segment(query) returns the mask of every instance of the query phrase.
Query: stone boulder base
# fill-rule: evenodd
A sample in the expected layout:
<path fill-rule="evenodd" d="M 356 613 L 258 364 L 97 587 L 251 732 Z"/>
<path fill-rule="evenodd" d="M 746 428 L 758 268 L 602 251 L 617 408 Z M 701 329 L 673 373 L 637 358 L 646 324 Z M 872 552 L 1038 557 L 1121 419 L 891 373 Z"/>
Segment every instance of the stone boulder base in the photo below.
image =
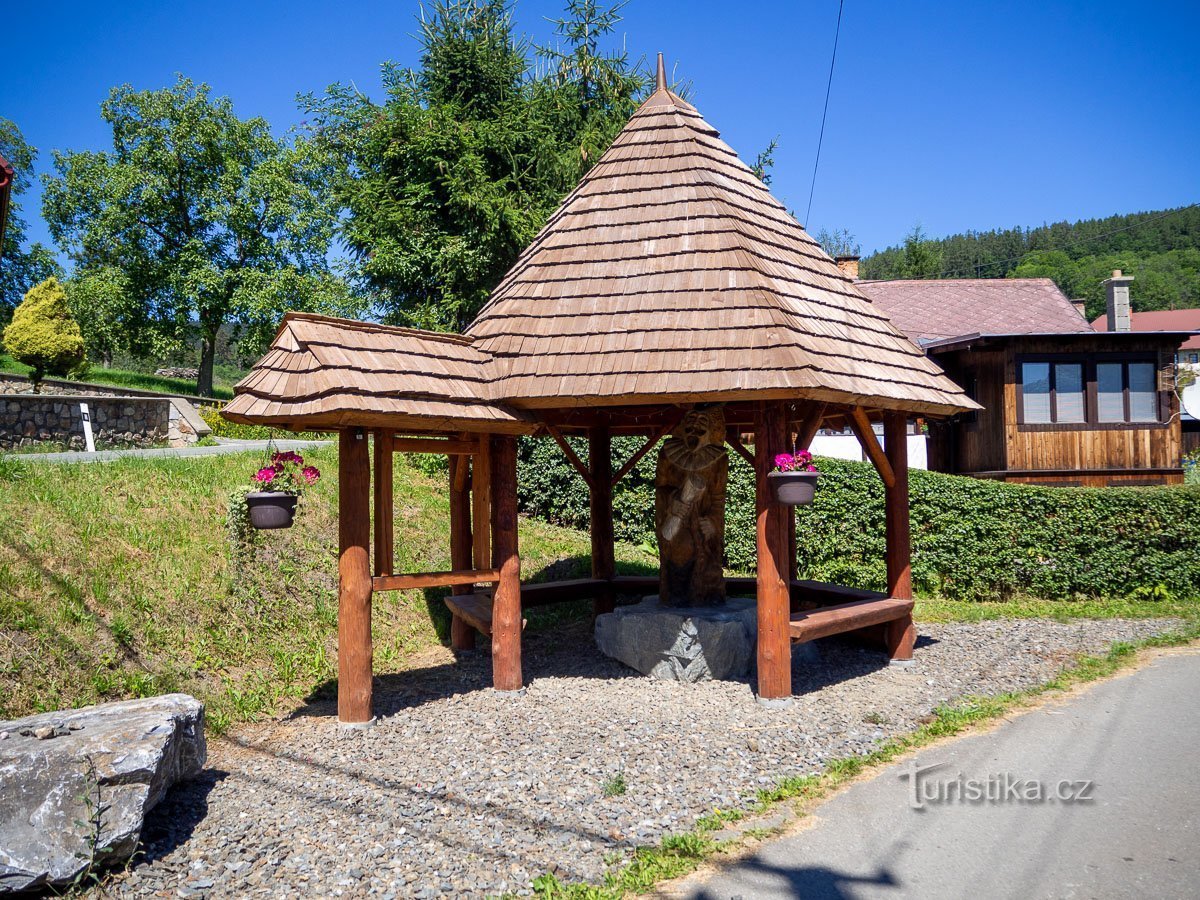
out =
<path fill-rule="evenodd" d="M 115 862 L 129 857 L 138 845 L 145 815 L 177 781 L 199 775 L 206 758 L 202 703 L 185 694 L 173 694 L 131 701 L 118 702 L 0 722 L 0 893 L 70 882 L 90 865 Z"/>
<path fill-rule="evenodd" d="M 601 652 L 644 674 L 666 680 L 692 682 L 743 678 L 750 672 L 755 655 L 756 612 L 754 599 L 731 598 L 721 607 L 661 607 L 657 596 L 650 596 L 637 605 L 618 608 L 615 612 L 598 616 L 595 625 L 595 640 Z"/>

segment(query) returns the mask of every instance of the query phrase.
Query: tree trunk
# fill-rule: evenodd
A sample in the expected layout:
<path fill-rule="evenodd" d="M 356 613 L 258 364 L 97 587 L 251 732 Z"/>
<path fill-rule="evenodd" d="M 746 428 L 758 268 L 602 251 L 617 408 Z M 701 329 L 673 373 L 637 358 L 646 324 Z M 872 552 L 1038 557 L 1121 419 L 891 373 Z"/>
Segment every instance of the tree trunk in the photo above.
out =
<path fill-rule="evenodd" d="M 200 397 L 213 397 L 213 374 L 215 357 L 217 329 L 210 331 L 206 329 L 201 341 L 201 353 L 197 386 L 197 392 Z"/>

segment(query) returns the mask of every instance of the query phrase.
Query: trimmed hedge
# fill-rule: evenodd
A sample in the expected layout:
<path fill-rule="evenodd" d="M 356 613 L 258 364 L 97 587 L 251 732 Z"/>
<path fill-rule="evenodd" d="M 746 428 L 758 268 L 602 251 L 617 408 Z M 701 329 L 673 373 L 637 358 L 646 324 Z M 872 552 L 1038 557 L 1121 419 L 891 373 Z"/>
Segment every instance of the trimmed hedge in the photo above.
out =
<path fill-rule="evenodd" d="M 918 594 L 964 600 L 999 600 L 1020 596 L 1054 600 L 1110 597 L 1200 599 L 1200 487 L 1085 489 L 1023 486 L 914 470 L 910 471 L 914 586 Z M 883 486 L 870 464 L 821 458 L 822 476 L 815 503 L 798 510 L 800 576 L 876 590 L 885 588 Z M 558 524 L 584 529 L 588 526 L 588 489 L 552 441 L 525 439 L 520 448 L 519 502 L 523 511 Z M 755 567 L 754 485 L 751 469 L 738 455 L 731 454 L 726 523 L 727 568 L 742 573 Z M 618 539 L 652 547 L 655 452 L 650 452 L 618 486 L 614 498 L 615 533 Z M 618 466 L 641 445 L 641 439 L 614 440 L 614 466 Z M 575 444 L 582 459 L 586 457 L 586 441 Z"/>

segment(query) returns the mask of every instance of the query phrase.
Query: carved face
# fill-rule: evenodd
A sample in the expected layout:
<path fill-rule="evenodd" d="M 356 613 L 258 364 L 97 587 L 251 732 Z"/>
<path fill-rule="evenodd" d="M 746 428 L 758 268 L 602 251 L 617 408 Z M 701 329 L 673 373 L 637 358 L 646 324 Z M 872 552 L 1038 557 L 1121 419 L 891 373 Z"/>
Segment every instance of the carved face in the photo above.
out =
<path fill-rule="evenodd" d="M 689 450 L 694 450 L 704 444 L 722 444 L 724 440 L 724 417 L 721 408 L 710 408 L 706 409 L 694 409 L 688 412 L 680 424 L 677 434 Z"/>

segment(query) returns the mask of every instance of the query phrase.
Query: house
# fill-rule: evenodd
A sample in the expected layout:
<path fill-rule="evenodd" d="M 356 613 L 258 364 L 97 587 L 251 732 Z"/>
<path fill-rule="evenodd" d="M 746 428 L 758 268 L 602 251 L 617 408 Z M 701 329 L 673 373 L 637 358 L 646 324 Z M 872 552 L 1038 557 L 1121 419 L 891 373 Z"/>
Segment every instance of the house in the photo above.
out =
<path fill-rule="evenodd" d="M 1182 482 L 1180 404 L 1175 391 L 1175 357 L 1183 343 L 1195 337 L 1196 325 L 1173 321 L 1160 328 L 1132 331 L 1129 307 L 1129 277 L 1117 271 L 1105 283 L 1113 329 L 1095 330 L 1083 316 L 1082 304 L 1070 301 L 1050 279 L 993 279 L 858 281 L 858 285 L 897 327 L 925 349 L 985 409 L 930 426 L 929 469 L 1007 481 L 1062 486 L 1166 485 Z M 857 260 L 843 259 L 840 264 L 856 273 Z"/>
<path fill-rule="evenodd" d="M 1192 336 L 1180 346 L 1176 355 L 1176 367 L 1180 382 L 1182 441 L 1182 450 L 1185 455 L 1200 450 L 1200 309 L 1183 309 L 1179 310 L 1164 310 L 1130 313 L 1130 330 L 1137 332 L 1147 332 L 1176 330 L 1193 332 Z M 1098 317 L 1092 324 L 1095 331 L 1107 331 L 1107 315 Z"/>

